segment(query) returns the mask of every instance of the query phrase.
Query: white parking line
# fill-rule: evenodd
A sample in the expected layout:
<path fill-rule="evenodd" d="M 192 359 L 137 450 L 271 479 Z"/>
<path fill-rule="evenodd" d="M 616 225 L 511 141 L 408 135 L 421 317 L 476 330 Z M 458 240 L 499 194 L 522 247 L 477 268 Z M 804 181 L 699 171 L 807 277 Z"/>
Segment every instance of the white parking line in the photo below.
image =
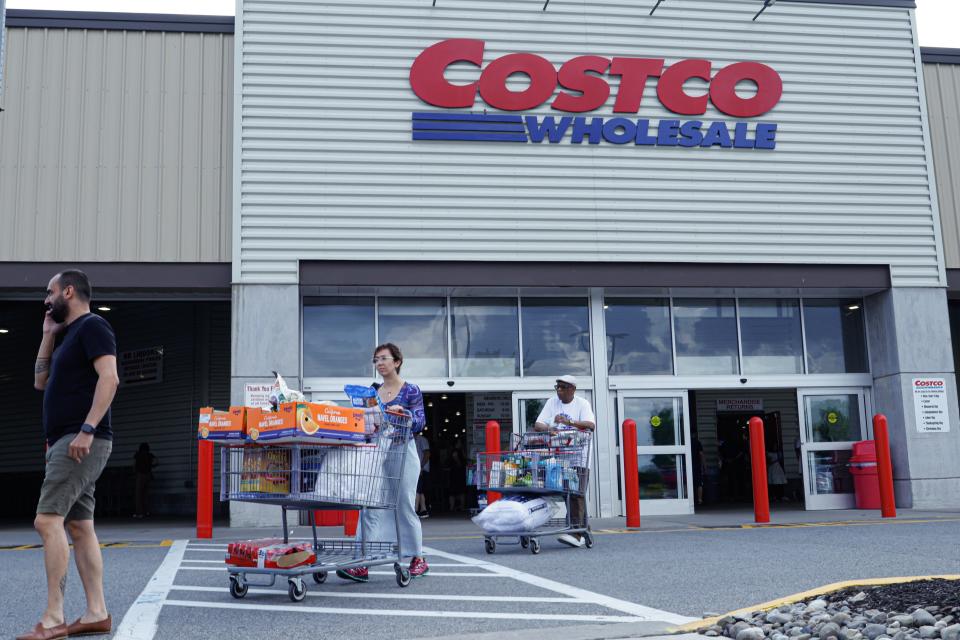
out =
<path fill-rule="evenodd" d="M 468 611 L 402 610 L 322 607 L 291 605 L 244 604 L 229 602 L 204 602 L 173 600 L 167 599 L 163 605 L 199 608 L 215 608 L 233 610 L 248 610 L 261 611 L 368 616 L 449 618 L 563 621 L 590 622 L 635 622 L 639 619 L 634 616 L 614 616 L 567 614 L 532 614 L 527 612 L 511 613 Z"/>
<path fill-rule="evenodd" d="M 503 577 L 509 577 L 522 582 L 581 600 L 591 602 L 618 611 L 631 614 L 636 619 L 682 624 L 696 619 L 666 611 L 652 608 L 586 590 L 490 562 L 424 547 L 425 553 L 461 562 L 467 565 L 485 569 Z"/>
<path fill-rule="evenodd" d="M 179 540 L 173 542 L 163 561 L 138 598 L 128 610 L 119 625 L 114 637 L 119 640 L 151 640 L 157 632 L 157 622 L 160 612 L 184 555 L 187 540 Z"/>
<path fill-rule="evenodd" d="M 373 599 L 406 600 L 439 600 L 452 601 L 546 603 L 593 605 L 593 603 L 566 597 L 493 596 L 483 595 L 418 594 L 406 591 L 369 593 L 350 590 L 349 592 L 313 591 L 308 591 L 306 596 L 313 597 L 343 598 L 352 600 Z M 212 587 L 185 585 L 173 585 L 170 591 L 179 591 L 229 593 L 229 589 L 225 587 Z M 286 589 L 257 588 L 250 587 L 248 593 L 252 594 L 281 595 L 286 596 Z"/>

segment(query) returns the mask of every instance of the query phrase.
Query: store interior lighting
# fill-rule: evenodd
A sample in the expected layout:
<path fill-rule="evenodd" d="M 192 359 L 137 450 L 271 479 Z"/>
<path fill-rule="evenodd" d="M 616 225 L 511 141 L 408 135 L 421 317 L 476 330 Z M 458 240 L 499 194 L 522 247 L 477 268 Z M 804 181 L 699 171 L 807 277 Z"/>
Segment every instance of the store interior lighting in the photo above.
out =
<path fill-rule="evenodd" d="M 101 306 L 97 307 L 97 310 L 103 312 L 107 312 L 112 311 L 112 308 L 108 306 Z"/>

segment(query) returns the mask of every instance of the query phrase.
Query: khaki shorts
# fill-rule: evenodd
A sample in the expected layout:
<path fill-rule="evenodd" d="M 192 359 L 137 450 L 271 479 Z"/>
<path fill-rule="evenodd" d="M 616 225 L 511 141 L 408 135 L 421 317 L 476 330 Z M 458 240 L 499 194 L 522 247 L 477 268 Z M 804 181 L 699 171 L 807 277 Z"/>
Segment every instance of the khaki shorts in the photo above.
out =
<path fill-rule="evenodd" d="M 36 514 L 57 514 L 64 517 L 66 521 L 75 520 L 92 520 L 94 516 L 95 500 L 95 484 L 106 464 L 112 450 L 112 441 L 100 438 L 94 438 L 89 454 L 79 463 L 68 457 L 69 447 L 75 436 L 69 433 L 60 438 L 46 453 L 46 468 Z"/>

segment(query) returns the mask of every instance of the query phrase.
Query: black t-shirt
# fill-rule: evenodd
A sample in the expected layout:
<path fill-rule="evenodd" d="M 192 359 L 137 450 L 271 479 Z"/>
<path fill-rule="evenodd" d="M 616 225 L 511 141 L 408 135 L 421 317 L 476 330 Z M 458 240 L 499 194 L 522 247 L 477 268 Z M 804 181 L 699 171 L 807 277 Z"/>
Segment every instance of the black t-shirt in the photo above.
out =
<path fill-rule="evenodd" d="M 43 401 L 43 424 L 48 444 L 52 445 L 64 435 L 78 433 L 92 407 L 95 390 L 99 378 L 93 363 L 96 358 L 106 355 L 116 356 L 116 343 L 113 329 L 106 320 L 96 314 L 87 314 L 77 319 L 66 327 L 60 346 L 54 351 Z M 97 427 L 95 437 L 112 440 L 111 414 L 109 409 Z"/>

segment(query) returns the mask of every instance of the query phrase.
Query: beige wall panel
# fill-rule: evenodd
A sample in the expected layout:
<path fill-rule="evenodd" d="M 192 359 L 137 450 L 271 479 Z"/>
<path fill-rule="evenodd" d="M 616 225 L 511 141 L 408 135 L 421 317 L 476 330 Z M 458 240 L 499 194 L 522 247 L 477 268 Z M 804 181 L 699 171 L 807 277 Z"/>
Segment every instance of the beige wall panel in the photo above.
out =
<path fill-rule="evenodd" d="M 946 64 L 924 64 L 924 76 L 930 125 L 930 129 L 945 252 L 946 268 L 960 268 L 960 65 Z"/>
<path fill-rule="evenodd" d="M 72 29 L 8 28 L 5 110 L 0 121 L 0 261 L 98 261 L 228 262 L 231 258 L 232 71 L 233 35 Z"/>

